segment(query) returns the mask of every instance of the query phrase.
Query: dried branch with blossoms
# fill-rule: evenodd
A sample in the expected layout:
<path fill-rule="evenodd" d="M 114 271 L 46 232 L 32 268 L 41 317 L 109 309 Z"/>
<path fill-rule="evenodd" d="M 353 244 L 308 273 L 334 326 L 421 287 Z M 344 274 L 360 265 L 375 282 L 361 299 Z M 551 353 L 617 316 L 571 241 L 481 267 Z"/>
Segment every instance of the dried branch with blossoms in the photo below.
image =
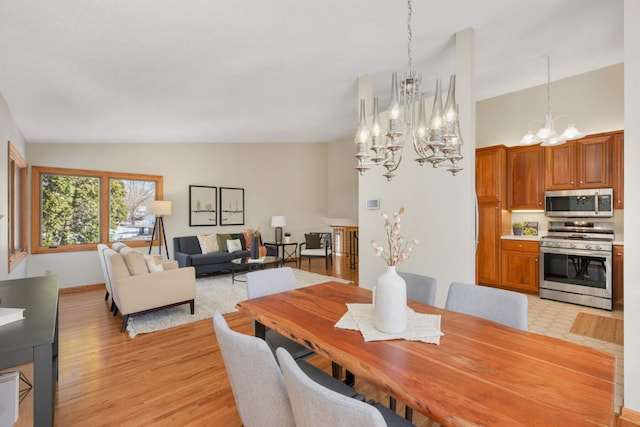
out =
<path fill-rule="evenodd" d="M 260 229 L 259 227 L 255 227 L 251 225 L 249 225 L 242 231 L 245 233 L 250 236 L 255 237 L 260 237 Z"/>
<path fill-rule="evenodd" d="M 400 216 L 405 212 L 404 208 L 401 208 L 393 213 L 393 225 L 389 220 L 388 216 L 384 211 L 382 215 L 385 220 L 384 227 L 387 235 L 389 248 L 388 252 L 381 246 L 377 245 L 376 240 L 370 240 L 376 256 L 384 256 L 388 266 L 394 266 L 409 258 L 415 246 L 419 244 L 419 240 L 414 239 L 407 243 L 404 238 L 399 235 L 401 224 Z"/>

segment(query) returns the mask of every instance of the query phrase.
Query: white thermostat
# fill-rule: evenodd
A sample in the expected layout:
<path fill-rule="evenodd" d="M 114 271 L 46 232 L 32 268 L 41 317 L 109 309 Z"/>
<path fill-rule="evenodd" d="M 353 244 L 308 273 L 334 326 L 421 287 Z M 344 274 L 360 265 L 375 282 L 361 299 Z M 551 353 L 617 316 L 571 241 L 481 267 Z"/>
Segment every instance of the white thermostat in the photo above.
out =
<path fill-rule="evenodd" d="M 366 202 L 366 209 L 371 210 L 375 210 L 379 209 L 380 205 L 380 200 L 378 199 L 367 199 Z"/>

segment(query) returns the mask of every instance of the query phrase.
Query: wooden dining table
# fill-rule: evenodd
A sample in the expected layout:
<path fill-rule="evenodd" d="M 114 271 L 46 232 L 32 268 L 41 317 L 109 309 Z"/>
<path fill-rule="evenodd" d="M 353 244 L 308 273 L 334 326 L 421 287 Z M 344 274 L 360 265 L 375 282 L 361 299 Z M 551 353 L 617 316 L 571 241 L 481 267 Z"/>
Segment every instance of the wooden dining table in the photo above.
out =
<path fill-rule="evenodd" d="M 260 323 L 312 349 L 318 354 L 335 362 L 416 410 L 445 426 L 479 425 L 496 426 L 614 426 L 615 355 L 566 341 L 505 326 L 485 319 L 411 301 L 407 304 L 417 312 L 441 315 L 441 329 L 444 334 L 439 345 L 401 339 L 365 342 L 359 331 L 335 328 L 335 324 L 347 311 L 346 303 L 371 303 L 371 292 L 363 288 L 336 282 L 329 282 L 240 302 L 235 306 Z"/>

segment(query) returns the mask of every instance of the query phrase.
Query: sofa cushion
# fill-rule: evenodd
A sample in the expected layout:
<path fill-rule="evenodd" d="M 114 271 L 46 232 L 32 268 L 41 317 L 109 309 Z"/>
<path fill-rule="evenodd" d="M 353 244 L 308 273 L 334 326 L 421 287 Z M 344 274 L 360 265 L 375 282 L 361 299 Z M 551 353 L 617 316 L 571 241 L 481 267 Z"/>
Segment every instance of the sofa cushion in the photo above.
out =
<path fill-rule="evenodd" d="M 306 246 L 305 244 L 306 249 L 320 249 L 321 247 L 321 236 L 318 234 L 305 234 L 305 240 Z"/>
<path fill-rule="evenodd" d="M 115 242 L 114 244 L 113 242 L 112 249 L 117 252 L 118 252 L 123 248 L 128 247 L 125 243 L 121 242 Z"/>
<path fill-rule="evenodd" d="M 227 240 L 227 249 L 229 253 L 233 253 L 235 252 L 242 251 L 243 250 L 241 240 L 239 239 L 235 239 L 231 240 Z"/>
<path fill-rule="evenodd" d="M 119 252 L 122 256 L 129 272 L 131 275 L 135 275 L 148 274 L 149 270 L 146 263 L 144 258 L 144 254 L 133 249 L 128 247 L 124 247 Z"/>
<path fill-rule="evenodd" d="M 208 235 L 197 235 L 198 240 L 201 248 L 202 254 L 213 253 L 220 251 L 216 234 L 212 234 Z"/>
<path fill-rule="evenodd" d="M 226 252 L 217 252 L 219 253 L 203 254 L 197 254 L 191 256 L 191 261 L 193 266 L 197 266 L 214 264 L 227 263 L 232 262 L 230 261 L 238 257 L 237 255 Z"/>
<path fill-rule="evenodd" d="M 232 238 L 230 234 L 224 234 L 220 233 L 216 235 L 217 237 L 218 245 L 220 252 L 228 252 L 226 240 L 232 240 Z"/>

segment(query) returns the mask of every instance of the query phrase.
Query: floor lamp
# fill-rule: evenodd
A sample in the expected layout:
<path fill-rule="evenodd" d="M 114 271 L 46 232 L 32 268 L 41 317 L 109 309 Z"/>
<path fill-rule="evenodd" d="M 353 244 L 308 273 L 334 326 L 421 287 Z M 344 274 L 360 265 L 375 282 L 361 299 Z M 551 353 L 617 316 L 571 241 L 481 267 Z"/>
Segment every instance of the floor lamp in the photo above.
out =
<path fill-rule="evenodd" d="M 158 237 L 158 243 L 159 253 L 161 256 L 162 250 L 162 243 L 164 240 L 165 251 L 166 249 L 167 259 L 169 259 L 168 248 L 166 240 L 166 236 L 164 227 L 163 218 L 165 216 L 171 215 L 172 206 L 171 201 L 155 200 L 147 203 L 147 213 L 155 215 L 155 222 L 149 248 L 149 254 L 151 254 L 153 243 L 156 236 Z"/>

